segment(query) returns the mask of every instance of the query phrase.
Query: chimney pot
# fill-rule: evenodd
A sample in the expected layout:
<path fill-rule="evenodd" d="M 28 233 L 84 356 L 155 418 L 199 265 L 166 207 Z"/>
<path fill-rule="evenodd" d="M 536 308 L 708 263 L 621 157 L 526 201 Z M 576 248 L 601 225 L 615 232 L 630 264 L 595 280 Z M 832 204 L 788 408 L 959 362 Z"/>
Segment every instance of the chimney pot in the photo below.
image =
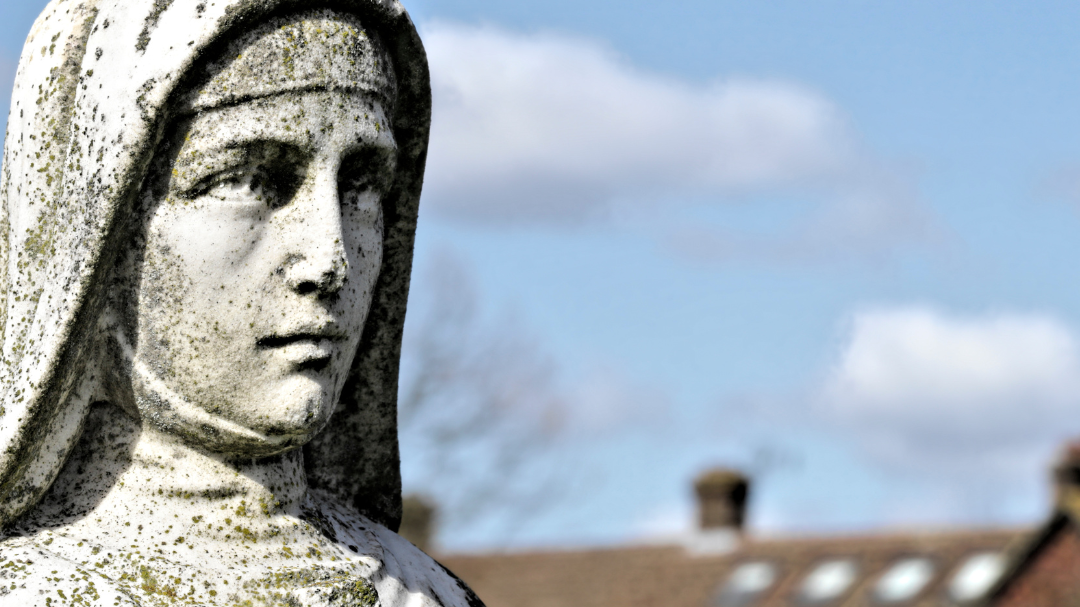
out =
<path fill-rule="evenodd" d="M 1063 506 L 1068 502 L 1074 502 L 1080 495 L 1080 442 L 1071 442 L 1064 447 L 1053 469 L 1053 477 L 1056 494 L 1055 498 L 1058 506 Z"/>
<path fill-rule="evenodd" d="M 694 485 L 699 504 L 700 525 L 702 530 L 730 529 L 739 531 L 743 529 L 749 489 L 749 479 L 739 472 L 728 469 L 713 469 L 702 474 L 696 479 Z"/>
<path fill-rule="evenodd" d="M 432 542 L 435 529 L 436 508 L 433 502 L 422 496 L 411 494 L 403 497 L 403 510 L 401 523 L 398 533 L 422 550 L 429 553 L 433 548 Z"/>

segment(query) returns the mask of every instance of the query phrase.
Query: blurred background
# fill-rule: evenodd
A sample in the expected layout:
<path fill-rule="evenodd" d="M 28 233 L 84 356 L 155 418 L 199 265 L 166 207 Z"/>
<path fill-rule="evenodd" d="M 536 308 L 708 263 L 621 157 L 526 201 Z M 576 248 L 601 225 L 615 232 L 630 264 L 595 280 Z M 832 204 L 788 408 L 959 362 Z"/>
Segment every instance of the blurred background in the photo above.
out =
<path fill-rule="evenodd" d="M 406 490 L 438 506 L 437 546 L 448 553 L 656 542 L 692 532 L 697 524 L 692 479 L 717 465 L 739 469 L 754 480 L 746 526 L 763 536 L 893 529 L 1032 525 L 1046 518 L 1052 497 L 1047 470 L 1064 441 L 1080 434 L 1080 41 L 1080 5 L 1068 2 L 784 0 L 751 3 L 728 0 L 406 0 L 428 48 L 433 75 L 434 123 L 417 246 L 401 384 L 401 433 Z M 6 0 L 0 10 L 0 111 L 5 117 L 18 54 L 43 0 Z"/>

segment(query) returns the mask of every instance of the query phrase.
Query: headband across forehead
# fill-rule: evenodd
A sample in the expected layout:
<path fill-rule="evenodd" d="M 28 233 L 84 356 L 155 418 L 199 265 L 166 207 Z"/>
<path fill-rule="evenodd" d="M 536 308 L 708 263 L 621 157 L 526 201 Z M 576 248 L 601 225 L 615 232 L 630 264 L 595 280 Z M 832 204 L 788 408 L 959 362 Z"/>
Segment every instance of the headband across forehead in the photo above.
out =
<path fill-rule="evenodd" d="M 378 35 L 367 30 L 356 15 L 323 9 L 274 18 L 230 42 L 219 56 L 208 62 L 195 74 L 198 83 L 180 99 L 178 113 L 187 114 L 284 93 L 317 90 L 335 90 L 373 95 L 387 105 L 390 112 L 397 95 L 392 64 Z"/>

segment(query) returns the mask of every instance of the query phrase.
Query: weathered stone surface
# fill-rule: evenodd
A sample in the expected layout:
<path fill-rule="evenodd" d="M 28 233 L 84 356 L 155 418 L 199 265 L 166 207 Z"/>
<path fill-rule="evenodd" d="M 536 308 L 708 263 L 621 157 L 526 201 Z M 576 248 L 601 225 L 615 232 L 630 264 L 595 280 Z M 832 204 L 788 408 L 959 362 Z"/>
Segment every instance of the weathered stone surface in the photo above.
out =
<path fill-rule="evenodd" d="M 395 421 L 397 368 L 430 117 L 430 95 L 424 50 L 405 11 L 395 0 L 340 0 L 323 4 L 292 0 L 53 0 L 32 29 L 19 65 L 0 182 L 0 357 L 0 600 L 21 605 L 480 605 L 454 576 L 392 531 L 400 518 L 400 483 Z"/>

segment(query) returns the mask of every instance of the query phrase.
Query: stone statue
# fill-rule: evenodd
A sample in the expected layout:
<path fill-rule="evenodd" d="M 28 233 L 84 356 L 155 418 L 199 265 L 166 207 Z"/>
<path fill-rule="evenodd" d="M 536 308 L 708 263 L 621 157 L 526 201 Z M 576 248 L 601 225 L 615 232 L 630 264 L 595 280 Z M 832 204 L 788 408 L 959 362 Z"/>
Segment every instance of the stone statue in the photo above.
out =
<path fill-rule="evenodd" d="M 424 50 L 408 16 L 396 0 L 53 0 L 33 27 L 18 68 L 0 181 L 0 358 L 0 603 L 7 605 L 100 605 L 477 606 L 481 603 L 458 579 L 394 532 L 401 512 L 395 405 L 399 352 L 430 119 L 429 81 Z"/>

